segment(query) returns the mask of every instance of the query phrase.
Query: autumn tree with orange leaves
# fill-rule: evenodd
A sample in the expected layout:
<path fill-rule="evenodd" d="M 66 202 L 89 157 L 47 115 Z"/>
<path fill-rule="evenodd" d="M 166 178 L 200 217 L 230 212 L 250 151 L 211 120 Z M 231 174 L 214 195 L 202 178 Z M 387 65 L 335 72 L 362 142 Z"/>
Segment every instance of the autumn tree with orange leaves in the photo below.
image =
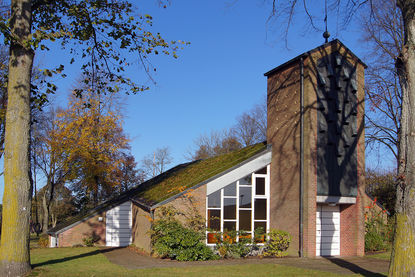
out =
<path fill-rule="evenodd" d="M 121 154 L 129 148 L 129 142 L 122 129 L 122 116 L 114 107 L 115 106 L 113 95 L 107 95 L 90 92 L 80 99 L 72 95 L 67 109 L 57 114 L 57 123 L 58 129 L 55 135 L 53 147 L 55 151 L 60 152 L 66 157 L 65 162 L 65 167 L 68 172 L 67 180 L 71 183 L 73 191 L 87 203 L 95 205 L 111 196 L 121 183 L 119 171 L 122 165 L 124 155 Z"/>

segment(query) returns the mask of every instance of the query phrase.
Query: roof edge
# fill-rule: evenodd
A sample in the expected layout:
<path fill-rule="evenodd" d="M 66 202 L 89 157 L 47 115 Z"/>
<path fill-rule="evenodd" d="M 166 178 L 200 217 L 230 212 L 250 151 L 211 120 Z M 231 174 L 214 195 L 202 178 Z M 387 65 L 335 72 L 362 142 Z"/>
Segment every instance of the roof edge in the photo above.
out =
<path fill-rule="evenodd" d="M 349 53 L 355 58 L 363 65 L 366 70 L 367 66 L 357 55 L 356 55 L 346 46 L 338 39 L 335 39 L 331 41 L 323 44 L 313 49 L 303 53 L 278 66 L 272 69 L 265 73 L 264 72 L 264 76 L 268 77 L 270 75 L 284 67 L 285 67 L 295 62 L 301 58 L 302 57 L 306 57 L 319 50 L 328 46 L 336 43 L 340 44 L 340 46 L 345 48 L 347 51 Z"/>
<path fill-rule="evenodd" d="M 149 206 L 143 203 L 138 200 L 131 197 L 130 200 L 133 203 L 138 206 L 142 209 L 148 212 L 152 211 L 151 210 L 151 206 Z"/>
<path fill-rule="evenodd" d="M 56 226 L 51 228 L 47 231 L 47 234 L 53 235 L 57 235 L 81 223 L 86 221 L 91 218 L 99 214 L 117 206 L 124 202 L 131 201 L 129 196 L 125 196 L 115 201 L 112 199 L 107 201 L 109 202 L 113 201 L 115 202 L 108 205 L 106 201 L 94 209 L 87 213 L 78 220 L 74 222 L 67 225 L 65 225 L 65 222 L 60 223 L 63 224 L 61 228 L 55 231 L 48 231 L 60 226 Z"/>
<path fill-rule="evenodd" d="M 249 158 L 238 164 L 220 173 L 201 182 L 181 192 L 162 201 L 150 207 L 151 211 L 174 200 L 185 194 L 206 184 L 222 176 L 251 161 L 268 152 L 272 151 L 271 145 L 267 143 L 267 148 L 262 151 Z"/>

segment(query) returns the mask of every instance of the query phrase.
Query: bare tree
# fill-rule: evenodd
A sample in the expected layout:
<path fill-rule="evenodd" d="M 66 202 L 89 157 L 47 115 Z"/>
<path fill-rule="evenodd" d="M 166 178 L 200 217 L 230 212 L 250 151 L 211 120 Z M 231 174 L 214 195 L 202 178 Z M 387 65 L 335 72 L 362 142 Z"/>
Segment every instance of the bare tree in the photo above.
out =
<path fill-rule="evenodd" d="M 255 120 L 259 135 L 260 139 L 260 142 L 265 141 L 267 136 L 267 106 L 266 99 L 260 104 L 255 105 L 251 111 L 252 116 Z"/>
<path fill-rule="evenodd" d="M 242 145 L 239 140 L 232 131 L 226 130 L 221 131 L 213 131 L 208 135 L 202 135 L 198 137 L 195 141 L 195 150 L 188 152 L 187 158 L 193 160 L 204 159 L 221 154 L 224 154 L 242 148 Z"/>
<path fill-rule="evenodd" d="M 237 118 L 237 122 L 232 129 L 233 134 L 244 147 L 247 146 L 252 145 L 256 143 L 261 142 L 266 140 L 266 129 L 267 125 L 266 116 L 266 107 L 265 103 L 260 105 L 257 105 L 249 111 L 244 113 Z"/>
<path fill-rule="evenodd" d="M 36 197 L 41 200 L 42 218 L 41 228 L 44 233 L 48 230 L 51 207 L 56 194 L 56 190 L 62 190 L 68 171 L 65 167 L 64 163 L 65 159 L 64 153 L 52 149 L 51 143 L 54 139 L 52 136 L 57 129 L 56 117 L 56 113 L 55 109 L 51 107 L 48 111 L 38 115 L 38 118 L 32 127 L 32 143 L 33 153 L 32 158 L 34 166 L 40 170 L 46 182 L 41 194 Z"/>
<path fill-rule="evenodd" d="M 122 161 L 119 166 L 119 172 L 120 188 L 120 192 L 126 191 L 137 185 L 141 184 L 145 179 L 145 174 L 143 169 L 137 169 L 137 163 L 135 160 L 134 156 L 129 153 L 121 153 Z"/>
<path fill-rule="evenodd" d="M 172 163 L 173 159 L 171 155 L 169 147 L 163 147 L 161 148 L 157 148 L 153 153 L 148 155 L 142 159 L 142 168 L 145 174 L 147 180 L 148 179 L 154 177 L 162 173 L 166 170 L 167 166 Z"/>
<path fill-rule="evenodd" d="M 363 31 L 363 37 L 369 48 L 369 52 L 366 60 L 369 66 L 366 72 L 366 102 L 368 108 L 366 114 L 366 140 L 369 146 L 382 146 L 389 150 L 396 160 L 397 169 L 398 165 L 399 131 L 401 127 L 400 123 L 402 99 L 402 93 L 399 81 L 399 77 L 395 68 L 395 63 L 402 48 L 403 42 L 403 25 L 401 15 L 398 10 L 394 0 L 380 1 L 382 0 L 372 0 L 372 11 L 363 11 L 361 14 L 361 24 Z"/>

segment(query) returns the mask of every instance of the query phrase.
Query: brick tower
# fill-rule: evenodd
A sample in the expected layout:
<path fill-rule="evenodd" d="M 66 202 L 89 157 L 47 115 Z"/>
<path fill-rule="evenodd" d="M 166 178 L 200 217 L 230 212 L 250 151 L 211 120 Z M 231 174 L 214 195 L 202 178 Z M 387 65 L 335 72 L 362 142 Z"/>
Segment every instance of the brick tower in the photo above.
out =
<path fill-rule="evenodd" d="M 271 178 L 270 187 L 271 200 L 270 215 L 271 227 L 289 231 L 293 239 L 290 249 L 290 254 L 298 254 L 304 256 L 347 256 L 364 254 L 364 225 L 362 196 L 364 192 L 364 163 L 365 159 L 364 132 L 364 74 L 365 64 L 338 40 L 333 40 L 303 54 L 265 73 L 267 80 L 267 95 L 268 121 L 267 140 L 272 146 Z"/>

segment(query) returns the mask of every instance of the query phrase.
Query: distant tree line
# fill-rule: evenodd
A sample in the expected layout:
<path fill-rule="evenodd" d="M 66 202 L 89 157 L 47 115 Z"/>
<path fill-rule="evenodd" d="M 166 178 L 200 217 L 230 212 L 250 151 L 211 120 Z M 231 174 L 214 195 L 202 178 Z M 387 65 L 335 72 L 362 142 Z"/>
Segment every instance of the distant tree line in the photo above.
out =
<path fill-rule="evenodd" d="M 261 104 L 258 104 L 248 111 L 237 117 L 236 122 L 233 126 L 228 129 L 217 131 L 213 131 L 209 134 L 199 136 L 195 141 L 192 150 L 188 151 L 186 157 L 191 160 L 205 159 L 206 158 L 230 152 L 256 143 L 266 141 L 267 119 L 267 112 L 266 103 Z"/>

